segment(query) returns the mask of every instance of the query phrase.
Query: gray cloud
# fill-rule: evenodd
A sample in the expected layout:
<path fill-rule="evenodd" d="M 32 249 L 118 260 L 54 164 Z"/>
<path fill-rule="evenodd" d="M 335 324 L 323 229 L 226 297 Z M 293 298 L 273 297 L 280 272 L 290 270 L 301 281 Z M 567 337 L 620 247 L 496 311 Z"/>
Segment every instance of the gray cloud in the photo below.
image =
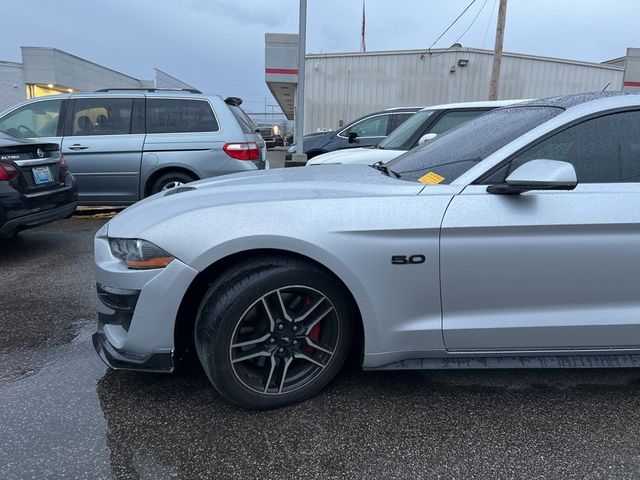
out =
<path fill-rule="evenodd" d="M 0 60 L 20 61 L 20 45 L 56 47 L 139 78 L 151 78 L 155 66 L 207 91 L 244 97 L 249 110 L 262 111 L 266 96 L 268 105 L 274 103 L 264 83 L 264 32 L 297 32 L 298 0 L 152 0 L 147 1 L 115 0 L 99 3 L 76 0 L 53 3 L 43 0 L 30 0 L 28 12 L 20 2 L 3 2 Z M 599 61 L 623 55 L 627 46 L 640 46 L 637 34 L 637 0 L 618 0 L 608 3 L 592 0 L 510 0 L 504 49 L 510 51 L 591 61 Z M 467 4 L 469 0 L 367 0 L 367 43 L 369 51 L 426 48 Z M 355 51 L 359 48 L 362 0 L 308 0 L 308 52 Z M 490 16 L 495 0 L 487 0 L 486 5 L 473 26 L 460 42 L 465 46 L 482 47 L 486 31 L 485 48 L 493 47 L 496 11 Z M 478 0 L 465 16 L 435 47 L 448 47 L 467 27 L 485 0 Z"/>

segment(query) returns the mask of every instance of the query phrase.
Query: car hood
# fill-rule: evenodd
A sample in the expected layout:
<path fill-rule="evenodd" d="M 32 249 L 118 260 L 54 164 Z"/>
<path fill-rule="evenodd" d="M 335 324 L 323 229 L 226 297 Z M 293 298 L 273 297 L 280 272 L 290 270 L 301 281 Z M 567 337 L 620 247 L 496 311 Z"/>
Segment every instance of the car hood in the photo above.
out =
<path fill-rule="evenodd" d="M 326 153 L 315 157 L 307 162 L 307 166 L 313 165 L 330 164 L 355 164 L 372 165 L 380 161 L 384 163 L 393 159 L 406 152 L 402 150 L 388 150 L 373 148 L 353 148 L 351 149 L 344 149 Z"/>
<path fill-rule="evenodd" d="M 275 169 L 236 174 L 198 181 L 176 189 L 162 192 L 137 203 L 120 213 L 109 222 L 108 233 L 110 237 L 143 238 L 146 229 L 155 228 L 166 221 L 168 226 L 179 217 L 198 210 L 215 209 L 215 218 L 223 225 L 234 220 L 225 218 L 225 209 L 238 208 L 254 209 L 257 204 L 270 205 L 274 210 L 291 208 L 292 211 L 301 211 L 295 205 L 303 201 L 320 201 L 332 198 L 344 198 L 418 195 L 424 188 L 423 184 L 398 180 L 370 167 L 362 165 L 330 165 L 320 168 L 297 168 Z"/>

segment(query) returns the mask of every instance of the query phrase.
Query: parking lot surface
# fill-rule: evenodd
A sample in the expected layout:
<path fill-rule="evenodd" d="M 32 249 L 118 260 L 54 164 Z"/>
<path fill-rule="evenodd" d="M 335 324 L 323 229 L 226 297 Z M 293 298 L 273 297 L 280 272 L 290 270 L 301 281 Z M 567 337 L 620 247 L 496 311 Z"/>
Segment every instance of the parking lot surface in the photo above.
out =
<path fill-rule="evenodd" d="M 167 375 L 108 371 L 95 354 L 90 339 L 95 327 L 94 274 L 92 260 L 92 237 L 109 214 L 79 216 L 20 234 L 16 239 L 0 242 L 0 475 L 1 479 L 98 478 L 136 479 L 193 478 L 587 478 L 633 478 L 640 472 L 640 370 L 522 371 L 362 372 L 351 365 L 318 397 L 289 408 L 265 412 L 244 411 L 228 405 L 215 391 L 198 368 Z"/>

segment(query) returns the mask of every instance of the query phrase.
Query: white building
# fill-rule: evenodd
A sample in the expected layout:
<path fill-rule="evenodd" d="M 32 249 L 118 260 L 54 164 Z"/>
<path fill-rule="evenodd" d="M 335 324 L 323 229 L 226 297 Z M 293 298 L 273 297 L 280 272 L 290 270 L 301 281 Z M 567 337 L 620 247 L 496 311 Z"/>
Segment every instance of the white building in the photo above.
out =
<path fill-rule="evenodd" d="M 305 57 L 305 133 L 337 128 L 363 115 L 386 108 L 404 106 L 425 106 L 454 102 L 488 100 L 493 55 L 492 51 L 457 46 L 449 49 L 329 54 L 310 54 Z M 602 63 L 593 63 L 504 52 L 499 85 L 499 99 L 537 98 L 588 91 L 615 90 L 640 87 L 640 70 L 635 74 L 629 66 L 640 59 L 640 49 L 628 49 L 627 56 Z M 293 119 L 294 111 L 295 85 L 297 81 L 297 35 L 266 34 L 266 83 L 287 117 Z"/>
<path fill-rule="evenodd" d="M 47 95 L 77 91 L 92 91 L 103 88 L 194 88 L 189 85 L 156 68 L 154 80 L 141 80 L 54 48 L 42 47 L 21 47 L 22 63 L 0 61 L 0 111 L 27 99 Z"/>

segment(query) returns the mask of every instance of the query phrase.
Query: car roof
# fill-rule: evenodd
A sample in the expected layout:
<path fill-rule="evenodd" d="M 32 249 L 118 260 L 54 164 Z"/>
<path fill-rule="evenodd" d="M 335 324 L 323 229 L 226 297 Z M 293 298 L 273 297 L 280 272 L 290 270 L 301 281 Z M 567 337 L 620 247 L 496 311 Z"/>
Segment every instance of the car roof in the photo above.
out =
<path fill-rule="evenodd" d="M 632 91 L 600 91 L 598 92 L 587 92 L 575 94 L 551 97 L 534 100 L 524 103 L 519 104 L 518 106 L 530 106 L 557 107 L 567 109 L 586 103 L 608 98 L 617 97 L 638 95 L 640 94 Z"/>
<path fill-rule="evenodd" d="M 418 106 L 414 107 L 391 107 L 379 112 L 375 112 L 374 114 L 389 112 L 416 112 L 425 108 L 425 107 L 421 106 Z"/>
<path fill-rule="evenodd" d="M 342 131 L 359 122 L 370 117 L 378 115 L 390 114 L 401 113 L 415 113 L 425 108 L 423 107 L 394 107 L 385 110 L 369 113 L 347 123 L 342 127 L 338 130 L 334 131 Z M 317 132 L 320 133 L 330 133 L 328 132 Z M 310 135 L 317 135 L 315 133 Z"/>
<path fill-rule="evenodd" d="M 165 90 L 149 91 L 134 89 L 115 89 L 110 91 L 77 92 L 71 94 L 67 94 L 67 98 L 80 98 L 95 97 L 102 98 L 110 96 L 119 97 L 125 96 L 130 97 L 165 97 L 169 96 L 174 97 L 196 98 L 209 97 L 221 97 L 218 95 L 211 95 L 180 90 L 167 89 Z"/>
<path fill-rule="evenodd" d="M 443 104 L 436 105 L 424 108 L 421 110 L 439 110 L 452 109 L 475 108 L 497 108 L 505 106 L 509 106 L 518 103 L 531 101 L 531 99 L 513 99 L 509 100 L 485 101 L 462 102 Z"/>

